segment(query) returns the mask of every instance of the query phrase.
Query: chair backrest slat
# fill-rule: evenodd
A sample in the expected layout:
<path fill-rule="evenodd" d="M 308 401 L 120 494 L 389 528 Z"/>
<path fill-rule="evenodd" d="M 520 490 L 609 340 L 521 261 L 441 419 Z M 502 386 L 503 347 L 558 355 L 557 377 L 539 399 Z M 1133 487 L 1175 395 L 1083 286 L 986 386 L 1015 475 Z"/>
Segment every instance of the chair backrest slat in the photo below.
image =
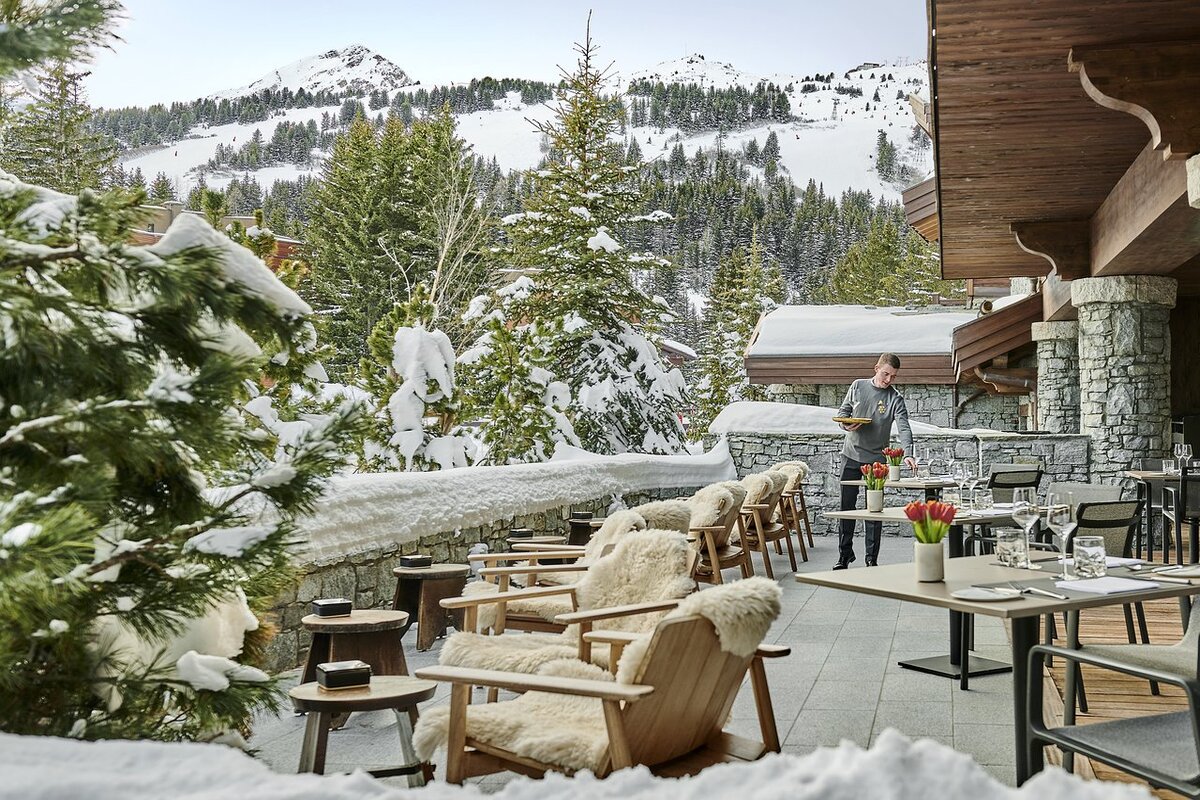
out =
<path fill-rule="evenodd" d="M 655 692 L 622 710 L 622 717 L 633 763 L 651 765 L 665 762 L 695 750 L 720 731 L 726 721 L 752 656 L 741 657 L 722 651 L 713 624 L 703 616 L 693 615 L 663 621 L 657 627 L 646 653 L 637 683 L 656 686 Z"/>
<path fill-rule="evenodd" d="M 993 491 L 993 497 L 996 502 L 1012 502 L 1013 490 L 1017 488 L 1038 488 L 1043 474 L 1039 466 L 1029 465 L 1022 469 L 1015 469 L 992 472 L 988 481 L 988 488 Z"/>

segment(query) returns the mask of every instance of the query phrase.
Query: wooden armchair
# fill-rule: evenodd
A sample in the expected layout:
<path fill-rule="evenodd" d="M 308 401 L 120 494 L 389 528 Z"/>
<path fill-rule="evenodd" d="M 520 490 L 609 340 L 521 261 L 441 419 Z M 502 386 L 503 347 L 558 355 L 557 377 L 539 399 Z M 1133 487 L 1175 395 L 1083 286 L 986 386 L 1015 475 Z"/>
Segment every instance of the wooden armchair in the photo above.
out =
<path fill-rule="evenodd" d="M 688 535 L 695 539 L 699 557 L 695 572 L 696 581 L 719 584 L 723 583 L 722 570 L 737 567 L 744 578 L 754 574 L 745 540 L 745 530 L 742 526 L 741 507 L 745 499 L 746 490 L 739 482 L 727 481 L 705 487 L 696 493 L 691 500 L 693 512 Z M 739 540 L 736 545 L 732 541 L 735 526 L 739 527 Z"/>
<path fill-rule="evenodd" d="M 815 546 L 804 490 L 803 483 L 811 470 L 805 461 L 784 461 L 772 466 L 773 470 L 784 472 L 790 478 L 782 495 L 780 511 L 782 521 L 796 532 L 803 560 L 808 560 L 803 537 L 806 536 L 809 548 Z"/>
<path fill-rule="evenodd" d="M 674 607 L 675 602 L 694 591 L 693 571 L 697 553 L 678 532 L 649 530 L 631 533 L 623 537 L 612 553 L 591 566 L 577 583 L 565 586 L 531 588 L 484 596 L 443 599 L 443 607 L 464 610 L 466 631 L 451 634 L 440 651 L 439 662 L 446 665 L 531 672 L 548 661 L 571 656 L 608 664 L 608 650 L 601 650 L 593 660 L 592 642 L 581 643 L 581 634 L 597 629 L 615 629 L 635 633 L 650 631 L 661 614 Z M 470 632 L 470 623 L 481 607 L 491 604 L 521 608 L 519 602 L 543 602 L 544 606 L 536 609 L 545 632 L 520 635 L 486 635 Z"/>
<path fill-rule="evenodd" d="M 714 763 L 755 760 L 780 747 L 762 659 L 787 655 L 789 649 L 760 644 L 780 608 L 780 590 L 772 580 L 753 578 L 692 595 L 657 625 L 649 636 L 640 637 L 625 649 L 615 678 L 596 667 L 572 660 L 549 663 L 536 675 L 447 667 L 418 669 L 417 677 L 453 683 L 450 706 L 431 709 L 422 716 L 413 740 L 419 757 L 427 761 L 442 744 L 448 748 L 446 780 L 457 784 L 470 777 L 503 770 L 539 777 L 549 771 L 576 772 L 589 769 L 599 776 L 642 763 L 658 775 L 691 775 Z M 761 743 L 722 731 L 747 671 L 750 675 L 760 722 Z M 471 685 L 491 686 L 525 693 L 513 700 L 484 705 L 469 705 Z"/>
<path fill-rule="evenodd" d="M 782 553 L 780 541 L 786 541 L 792 571 L 798 568 L 788 526 L 775 520 L 780 504 L 783 491 L 787 483 L 787 476 L 781 472 L 768 471 L 747 476 L 742 480 L 747 489 L 747 497 L 741 508 L 744 544 L 760 552 L 767 577 L 774 577 L 767 544 L 774 542 L 777 552 Z"/>

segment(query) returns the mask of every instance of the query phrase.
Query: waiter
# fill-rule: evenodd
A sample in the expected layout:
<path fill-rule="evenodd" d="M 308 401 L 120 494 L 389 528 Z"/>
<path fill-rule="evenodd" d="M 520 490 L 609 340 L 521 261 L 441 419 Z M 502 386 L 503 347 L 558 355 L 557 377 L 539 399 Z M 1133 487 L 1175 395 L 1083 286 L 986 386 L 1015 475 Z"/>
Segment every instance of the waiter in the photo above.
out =
<path fill-rule="evenodd" d="M 839 416 L 871 419 L 868 423 L 840 423 L 846 434 L 842 453 L 841 490 L 841 511 L 852 510 L 856 507 L 859 487 L 845 482 L 862 479 L 861 466 L 875 462 L 883 462 L 882 450 L 889 445 L 893 422 L 898 430 L 902 447 L 906 454 L 913 453 L 912 434 L 904 398 L 892 384 L 900 370 L 900 359 L 894 353 L 882 353 L 875 366 L 873 378 L 856 380 L 851 384 L 839 410 Z M 856 558 L 853 550 L 854 520 L 843 519 L 840 523 L 839 558 L 833 570 L 846 569 Z M 865 564 L 870 567 L 877 566 L 882 526 L 881 522 L 865 522 Z M 914 471 L 917 461 L 907 454 L 903 463 Z"/>

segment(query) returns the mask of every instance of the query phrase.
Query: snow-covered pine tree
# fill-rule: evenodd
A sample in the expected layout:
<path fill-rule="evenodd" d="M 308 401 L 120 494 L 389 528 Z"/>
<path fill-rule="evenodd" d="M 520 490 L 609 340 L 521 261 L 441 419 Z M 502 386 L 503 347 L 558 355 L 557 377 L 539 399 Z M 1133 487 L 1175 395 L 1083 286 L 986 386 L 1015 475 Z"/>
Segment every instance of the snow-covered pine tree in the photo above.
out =
<path fill-rule="evenodd" d="M 69 193 L 77 193 L 86 188 L 98 189 L 108 185 L 115 170 L 116 160 L 116 145 L 107 135 L 90 130 L 92 112 L 85 99 L 82 83 L 85 73 L 71 71 L 66 64 L 59 62 L 37 76 L 35 99 L 7 121 L 3 148 L 0 152 L 0 167 L 31 183 Z"/>
<path fill-rule="evenodd" d="M 398 304 L 377 325 L 368 340 L 369 357 L 363 360 L 360 370 L 365 389 L 377 400 L 373 429 L 366 439 L 360 468 L 378 471 L 393 470 L 419 471 L 467 466 L 474 457 L 476 445 L 470 434 L 455 427 L 460 403 L 455 383 L 455 353 L 447 335 L 435 327 L 436 309 L 427 286 L 418 283 L 406 302 Z"/>
<path fill-rule="evenodd" d="M 690 438 L 699 439 L 707 430 L 709 425 L 726 405 L 736 401 L 766 399 L 764 387 L 748 383 L 743 357 L 745 349 L 761 316 L 775 308 L 783 299 L 784 286 L 777 269 L 764 266 L 755 229 L 749 251 L 736 250 L 720 263 L 711 288 L 709 302 L 704 315 L 704 335 L 696 370 L 698 377 L 695 389 L 696 405 L 689 430 Z"/>
<path fill-rule="evenodd" d="M 653 340 L 665 308 L 645 295 L 636 282 L 660 260 L 650 254 L 628 251 L 614 238 L 617 229 L 631 223 L 638 196 L 620 145 L 608 139 L 617 130 L 619 107 L 601 94 L 606 74 L 595 64 L 596 48 L 590 39 L 590 28 L 583 44 L 575 45 L 579 56 L 575 72 L 564 74 L 554 121 L 534 125 L 549 140 L 552 157 L 533 177 L 534 193 L 526 202 L 524 212 L 505 219 L 510 246 L 504 256 L 518 272 L 536 277 L 536 287 L 527 304 L 530 322 L 553 334 L 551 373 L 570 387 L 571 405 L 568 414 L 583 447 L 599 453 L 641 452 L 660 453 L 679 452 L 685 443 L 680 419 L 686 390 L 679 370 L 665 368 Z M 661 212 L 640 218 L 652 222 L 668 216 Z"/>
<path fill-rule="evenodd" d="M 226 231 L 230 239 L 244 246 L 260 259 L 265 260 L 274 253 L 276 245 L 276 238 L 273 232 L 265 226 L 262 209 L 258 208 L 253 211 L 254 224 L 248 229 L 239 221 L 232 221 Z"/>
<path fill-rule="evenodd" d="M 561 336 L 561 330 L 546 327 L 546 322 L 530 322 L 529 301 L 536 292 L 535 281 L 527 276 L 522 276 L 493 293 L 476 297 L 464 317 L 482 332 L 475 345 L 458 358 L 460 383 L 463 388 L 464 414 L 479 424 L 479 463 L 496 465 L 549 460 L 558 443 L 580 444 L 565 413 L 570 405 L 570 388 L 551 373 L 554 363 L 552 348 Z"/>
<path fill-rule="evenodd" d="M 277 688 L 253 663 L 267 635 L 257 616 L 290 578 L 288 550 L 296 517 L 312 511 L 329 474 L 343 463 L 338 451 L 357 425 L 358 409 L 344 405 L 285 446 L 235 412 L 262 374 L 265 352 L 297 349 L 311 334 L 308 305 L 274 278 L 262 262 L 193 215 L 183 215 L 153 247 L 129 243 L 143 197 L 126 193 L 62 195 L 0 173 L 0 303 L 5 309 L 0 370 L 0 728 L 17 733 L 189 740 L 247 726 L 255 709 L 278 704 Z M 209 492 L 205 475 L 220 477 L 224 489 Z"/>

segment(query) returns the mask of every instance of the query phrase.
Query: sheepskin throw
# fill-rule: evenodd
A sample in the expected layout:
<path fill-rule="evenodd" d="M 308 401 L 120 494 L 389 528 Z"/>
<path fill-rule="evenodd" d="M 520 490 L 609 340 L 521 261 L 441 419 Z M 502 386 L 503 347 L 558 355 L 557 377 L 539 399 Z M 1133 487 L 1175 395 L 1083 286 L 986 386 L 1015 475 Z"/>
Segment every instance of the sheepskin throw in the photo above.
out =
<path fill-rule="evenodd" d="M 789 491 L 799 488 L 810 472 L 810 467 L 805 461 L 785 461 L 777 463 L 770 469 L 781 472 L 788 476 L 788 481 L 784 489 Z"/>
<path fill-rule="evenodd" d="M 782 592 L 776 581 L 762 577 L 750 577 L 732 583 L 719 585 L 693 594 L 685 599 L 664 618 L 668 619 L 698 614 L 707 618 L 713 623 L 722 650 L 744 658 L 753 654 L 780 613 Z M 617 680 L 624 683 L 636 683 L 641 675 L 644 657 L 649 645 L 649 638 L 631 644 L 625 650 L 618 665 Z"/>
<path fill-rule="evenodd" d="M 721 484 L 712 484 L 697 491 L 689 503 L 691 510 L 690 527 L 707 527 L 719 524 L 731 508 L 735 506 L 736 499 L 728 487 Z M 740 502 L 736 505 L 740 509 Z"/>
<path fill-rule="evenodd" d="M 645 522 L 645 527 L 663 530 L 675 530 L 687 535 L 690 526 L 692 510 L 690 504 L 683 500 L 664 500 L 646 503 L 635 507 L 633 511 L 641 515 Z"/>
<path fill-rule="evenodd" d="M 690 552 L 685 537 L 677 532 L 650 530 L 630 533 L 623 537 L 611 554 L 593 564 L 574 588 L 580 609 L 606 608 L 625 604 L 682 598 L 695 588 L 688 569 Z M 522 633 L 492 636 L 469 632 L 456 632 L 447 639 L 439 655 L 440 664 L 531 673 L 549 661 L 577 656 L 578 626 L 571 626 L 562 634 L 539 635 Z M 652 630 L 662 613 L 617 618 L 596 623 L 595 628 L 641 633 Z M 599 663 L 607 665 L 607 648 L 597 647 L 593 651 Z"/>
<path fill-rule="evenodd" d="M 746 497 L 743 505 L 752 505 L 764 503 L 773 489 L 773 484 L 767 473 L 756 473 L 745 476 L 741 482 L 746 491 Z"/>
<path fill-rule="evenodd" d="M 466 725 L 467 737 L 573 772 L 588 769 L 595 771 L 604 769 L 608 745 L 601 702 L 597 699 L 530 691 L 512 701 L 468 706 Z M 761 642 L 780 610 L 781 591 L 775 582 L 764 578 L 750 578 L 698 592 L 685 599 L 670 617 L 700 614 L 712 622 L 722 649 L 742 657 L 749 657 Z M 414 745 L 419 759 L 431 760 L 437 748 L 446 746 L 449 723 L 449 707 L 440 705 L 423 713 L 414 733 Z M 557 660 L 542 665 L 537 674 L 611 681 L 612 676 L 597 667 L 574 660 Z M 617 681 L 628 681 L 642 673 L 642 660 L 650 642 L 648 637 L 629 646 L 621 659 Z M 680 665 L 680 680 L 696 679 L 694 671 L 702 665 Z"/>

